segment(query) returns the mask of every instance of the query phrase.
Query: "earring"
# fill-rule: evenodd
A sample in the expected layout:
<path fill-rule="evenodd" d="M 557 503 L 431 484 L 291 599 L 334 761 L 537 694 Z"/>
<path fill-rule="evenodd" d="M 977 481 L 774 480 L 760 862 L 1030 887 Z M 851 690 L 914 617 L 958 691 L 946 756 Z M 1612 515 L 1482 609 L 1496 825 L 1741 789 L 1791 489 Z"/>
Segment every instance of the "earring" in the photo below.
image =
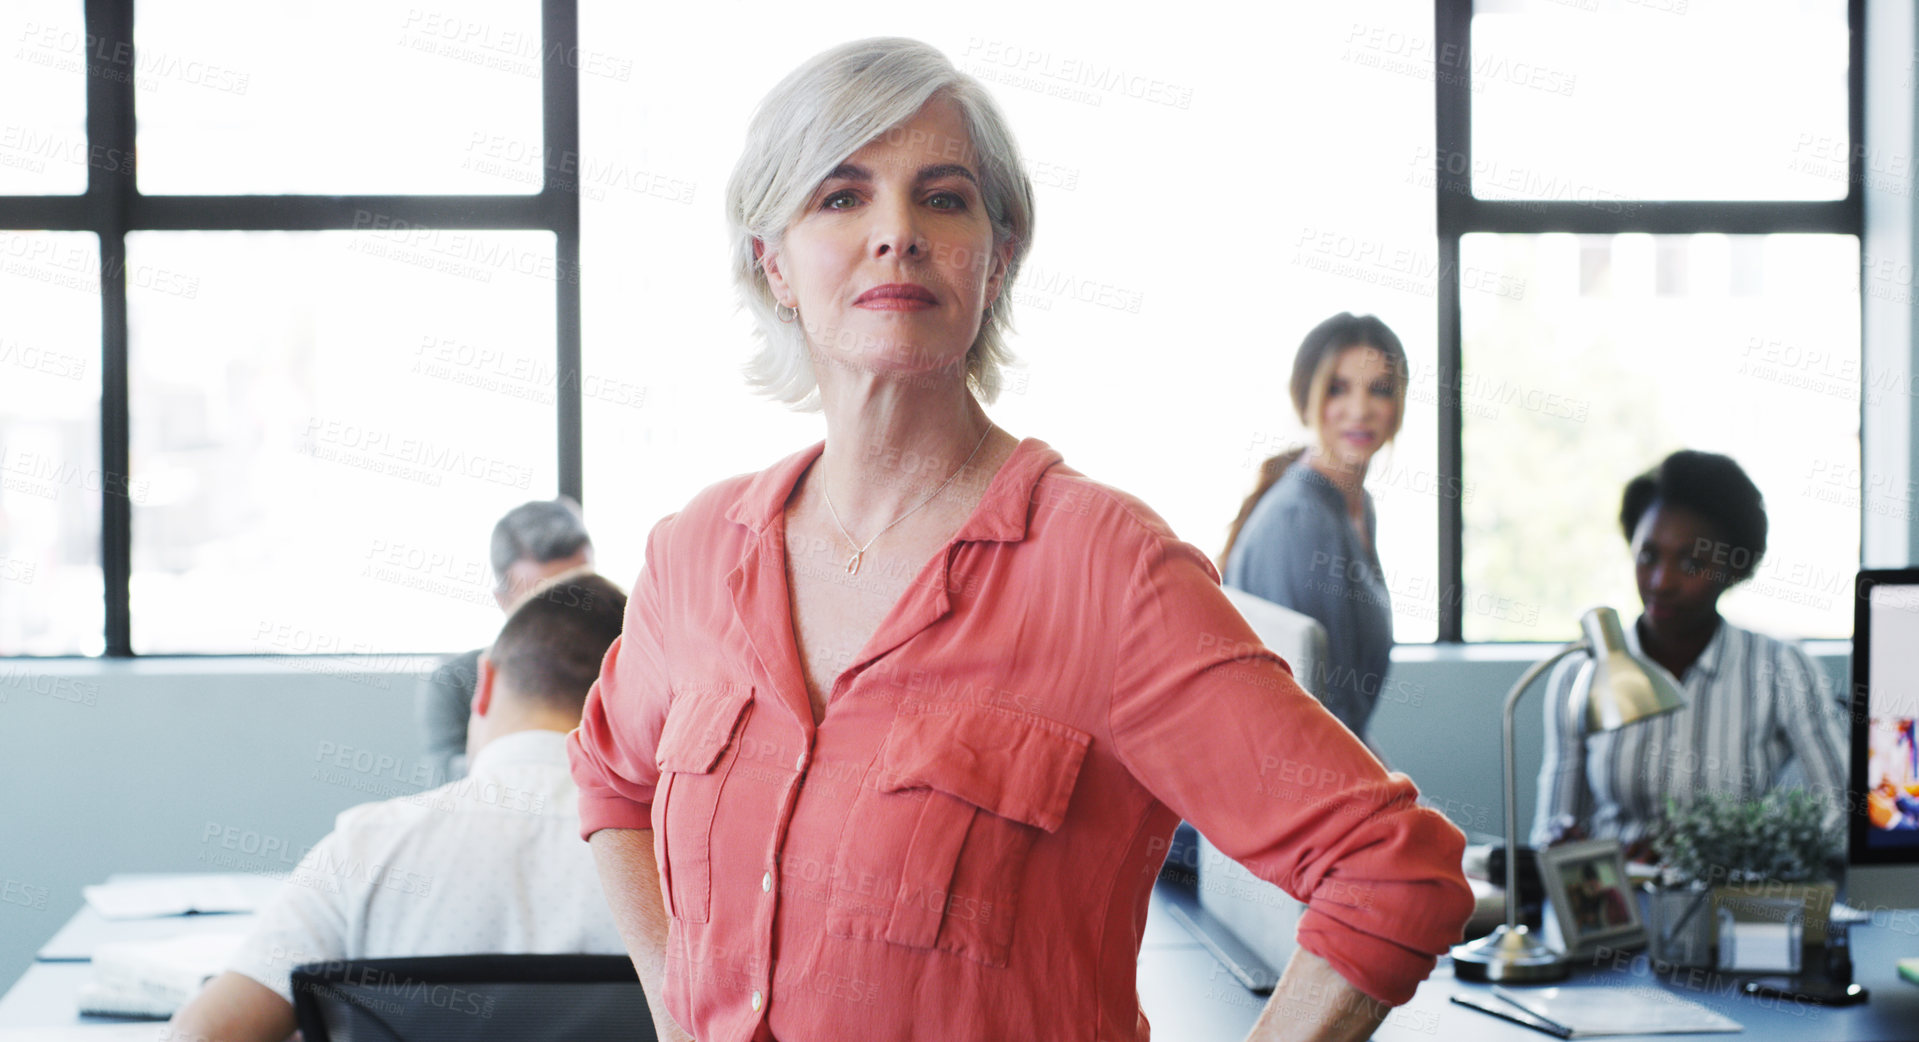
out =
<path fill-rule="evenodd" d="M 775 317 L 781 322 L 789 324 L 795 321 L 798 315 L 797 307 L 788 307 L 776 302 L 774 310 Z"/>

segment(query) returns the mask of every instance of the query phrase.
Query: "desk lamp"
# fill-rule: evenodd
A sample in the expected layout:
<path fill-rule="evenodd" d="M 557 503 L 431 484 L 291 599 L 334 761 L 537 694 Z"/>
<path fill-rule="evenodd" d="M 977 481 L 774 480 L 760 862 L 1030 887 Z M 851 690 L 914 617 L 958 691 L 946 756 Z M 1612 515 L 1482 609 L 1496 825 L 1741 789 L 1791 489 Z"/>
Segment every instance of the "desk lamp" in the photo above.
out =
<path fill-rule="evenodd" d="M 1616 611 L 1598 606 L 1581 616 L 1582 637 L 1530 668 L 1508 693 L 1503 710 L 1503 748 L 1506 854 L 1505 872 L 1506 922 L 1488 937 L 1452 948 L 1455 976 L 1462 980 L 1486 982 L 1542 982 L 1566 978 L 1570 969 L 1565 959 L 1518 923 L 1517 840 L 1514 720 L 1517 701 L 1534 680 L 1562 658 L 1584 652 L 1596 660 L 1584 713 L 1584 732 L 1613 731 L 1639 720 L 1680 709 L 1686 703 L 1665 672 L 1629 652 Z"/>

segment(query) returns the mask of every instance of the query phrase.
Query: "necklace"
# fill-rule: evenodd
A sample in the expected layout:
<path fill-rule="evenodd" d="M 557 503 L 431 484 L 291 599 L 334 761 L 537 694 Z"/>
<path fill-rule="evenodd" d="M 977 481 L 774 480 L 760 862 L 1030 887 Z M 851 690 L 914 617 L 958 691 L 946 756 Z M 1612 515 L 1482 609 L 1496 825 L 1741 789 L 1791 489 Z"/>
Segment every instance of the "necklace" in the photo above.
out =
<path fill-rule="evenodd" d="M 845 564 L 845 571 L 850 575 L 857 575 L 864 554 L 879 538 L 933 500 L 972 461 L 993 429 L 990 423 L 967 458 L 943 481 L 924 498 L 891 521 L 863 545 L 859 544 L 839 518 L 831 500 L 823 473 L 820 487 L 830 514 L 849 544 L 855 549 Z"/>

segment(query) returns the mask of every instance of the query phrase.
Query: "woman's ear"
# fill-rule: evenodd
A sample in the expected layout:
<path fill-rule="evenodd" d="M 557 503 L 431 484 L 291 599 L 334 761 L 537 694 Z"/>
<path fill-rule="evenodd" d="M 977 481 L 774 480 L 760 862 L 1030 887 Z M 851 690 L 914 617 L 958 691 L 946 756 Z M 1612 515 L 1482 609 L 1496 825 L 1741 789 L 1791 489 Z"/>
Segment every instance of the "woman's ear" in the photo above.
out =
<path fill-rule="evenodd" d="M 777 247 L 769 248 L 763 240 L 755 238 L 753 242 L 754 255 L 766 277 L 770 289 L 777 303 L 787 307 L 794 307 L 797 302 L 796 297 L 786 280 L 781 269 L 781 256 Z"/>
<path fill-rule="evenodd" d="M 989 308 L 998 301 L 1014 252 L 1014 242 L 1010 239 L 995 246 L 992 251 L 992 269 L 989 273 L 984 295 Z"/>

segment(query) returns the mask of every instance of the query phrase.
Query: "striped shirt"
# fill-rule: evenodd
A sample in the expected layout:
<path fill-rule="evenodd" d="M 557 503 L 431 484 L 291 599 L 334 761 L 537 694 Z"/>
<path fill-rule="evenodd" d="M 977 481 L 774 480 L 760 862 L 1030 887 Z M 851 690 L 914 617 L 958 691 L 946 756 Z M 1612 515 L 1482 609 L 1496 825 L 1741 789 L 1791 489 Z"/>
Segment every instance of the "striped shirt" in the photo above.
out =
<path fill-rule="evenodd" d="M 1592 838 L 1615 838 L 1629 844 L 1651 832 L 1664 813 L 1668 795 L 1683 805 L 1704 793 L 1752 798 L 1794 783 L 1825 796 L 1831 805 L 1830 823 L 1839 821 L 1847 762 L 1845 722 L 1820 673 L 1799 647 L 1723 622 L 1683 679 L 1686 708 L 1609 733 L 1585 734 L 1575 706 L 1583 706 L 1593 667 L 1589 656 L 1574 656 L 1556 667 L 1549 682 L 1545 719 L 1545 752 L 1539 777 L 1539 799 L 1530 841 L 1539 848 L 1551 838 L 1553 820 L 1570 814 Z M 1632 652 L 1642 654 L 1636 625 L 1624 628 Z"/>

